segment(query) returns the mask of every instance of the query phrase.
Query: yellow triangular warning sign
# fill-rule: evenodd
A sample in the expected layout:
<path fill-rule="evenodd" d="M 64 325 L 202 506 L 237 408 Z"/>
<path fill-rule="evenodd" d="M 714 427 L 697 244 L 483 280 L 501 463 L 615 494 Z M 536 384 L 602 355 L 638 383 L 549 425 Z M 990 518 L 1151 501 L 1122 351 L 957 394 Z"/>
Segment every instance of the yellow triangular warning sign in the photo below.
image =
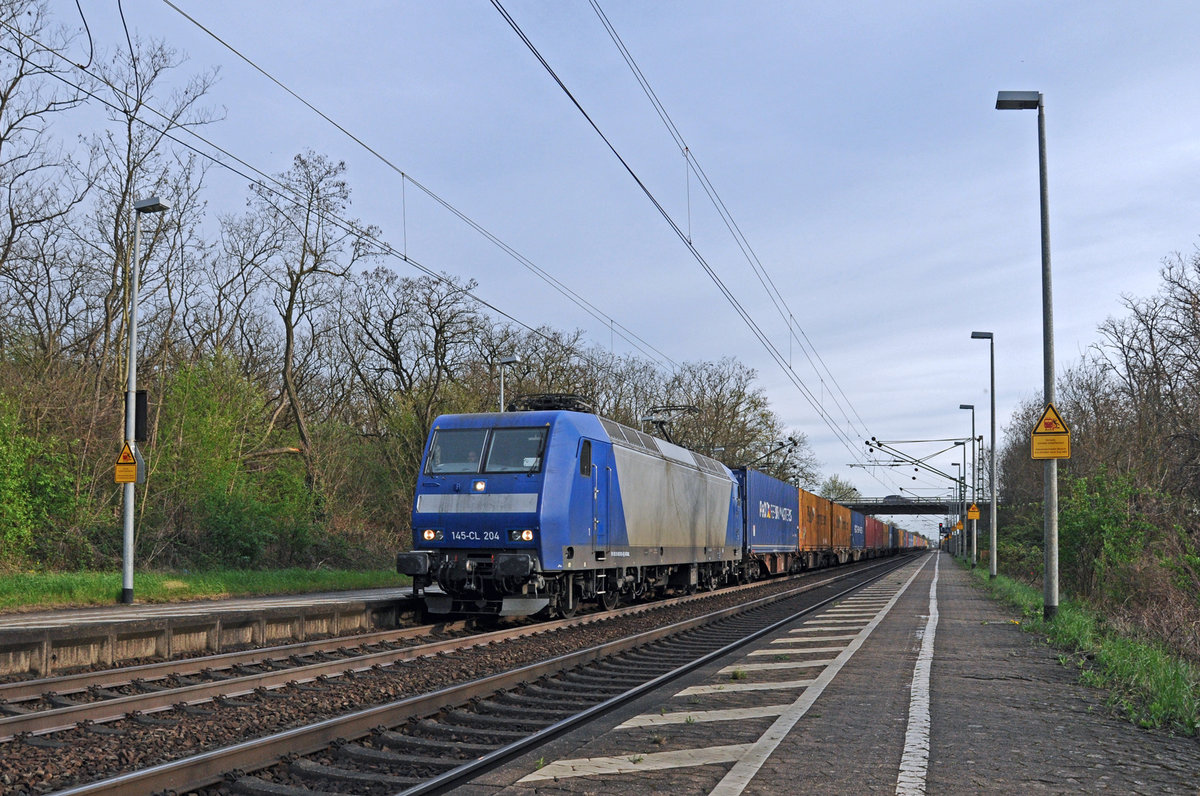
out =
<path fill-rule="evenodd" d="M 1032 431 L 1032 434 L 1057 434 L 1070 433 L 1068 429 L 1052 403 L 1048 403 L 1044 412 Z"/>
<path fill-rule="evenodd" d="M 117 461 L 118 464 L 135 464 L 135 458 L 128 442 L 126 442 L 120 455 Z"/>

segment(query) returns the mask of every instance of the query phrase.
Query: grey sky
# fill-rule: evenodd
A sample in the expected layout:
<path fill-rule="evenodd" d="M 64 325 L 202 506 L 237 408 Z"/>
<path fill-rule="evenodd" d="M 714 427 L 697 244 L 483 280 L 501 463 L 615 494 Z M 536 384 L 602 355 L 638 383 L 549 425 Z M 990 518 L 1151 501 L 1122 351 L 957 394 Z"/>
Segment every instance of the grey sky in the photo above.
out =
<path fill-rule="evenodd" d="M 883 439 L 941 438 L 968 434 L 970 419 L 959 403 L 976 403 L 980 434 L 987 429 L 987 343 L 968 339 L 973 328 L 996 332 L 998 417 L 1003 428 L 1017 403 L 1042 392 L 1036 113 L 994 110 L 996 90 L 1042 90 L 1046 99 L 1058 365 L 1070 365 L 1096 338 L 1096 325 L 1119 310 L 1120 295 L 1152 293 L 1162 257 L 1192 250 L 1200 227 L 1200 50 L 1194 45 L 1200 10 L 1194 3 L 1024 2 L 600 2 L 605 11 L 869 433 Z M 824 472 L 848 477 L 868 495 L 933 487 L 900 474 L 845 468 L 852 458 L 763 349 L 580 114 L 487 0 L 468 2 L 242 2 L 175 0 L 177 5 L 456 207 L 677 362 L 736 356 L 756 368 L 777 412 L 813 442 Z M 193 70 L 220 64 L 222 77 L 211 98 L 228 116 L 205 134 L 265 172 L 280 172 L 306 147 L 348 161 L 355 215 L 382 228 L 386 239 L 431 267 L 480 281 L 480 294 L 527 324 L 585 329 L 598 344 L 610 345 L 610 331 L 415 191 L 374 159 L 159 0 L 124 0 L 130 31 L 166 40 L 189 56 Z M 505 7 L 628 161 L 834 417 L 842 417 L 831 392 L 808 366 L 729 234 L 685 168 L 685 161 L 587 2 L 504 2 Z M 114 1 L 83 4 L 98 48 L 126 47 Z M 212 173 L 211 212 L 237 211 L 245 198 L 244 180 Z M 59 20 L 79 25 L 73 2 L 54 0 Z M 907 525 L 928 533 L 928 520 Z"/>

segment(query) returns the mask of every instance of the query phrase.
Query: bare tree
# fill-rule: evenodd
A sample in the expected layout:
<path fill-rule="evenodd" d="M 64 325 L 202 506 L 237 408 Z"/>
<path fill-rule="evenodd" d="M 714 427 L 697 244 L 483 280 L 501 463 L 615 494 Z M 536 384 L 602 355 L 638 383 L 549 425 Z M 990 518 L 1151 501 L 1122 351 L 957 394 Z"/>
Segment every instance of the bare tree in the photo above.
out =
<path fill-rule="evenodd" d="M 15 253 L 31 258 L 39 228 L 59 223 L 86 195 L 91 183 L 89 179 L 77 180 L 78 170 L 69 155 L 50 133 L 54 117 L 81 104 L 84 92 L 72 86 L 73 75 L 62 81 L 56 80 L 71 67 L 52 51 L 68 49 L 73 39 L 62 28 L 52 24 L 45 0 L 0 0 L 0 193 L 4 199 L 0 211 L 0 274 L 5 274 Z"/>
<path fill-rule="evenodd" d="M 281 407 L 286 405 L 294 421 L 310 487 L 315 487 L 318 473 L 314 465 L 313 439 L 302 394 L 304 375 L 314 355 L 313 337 L 321 313 L 338 294 L 338 284 L 358 261 L 372 254 L 370 240 L 377 231 L 342 216 L 350 206 L 350 189 L 344 178 L 345 164 L 310 151 L 294 157 L 292 168 L 278 177 L 278 188 L 252 184 L 247 216 L 237 222 L 244 246 L 239 250 L 250 257 L 240 266 L 260 272 L 270 287 L 272 304 L 281 322 L 284 340 L 280 365 L 281 387 Z"/>

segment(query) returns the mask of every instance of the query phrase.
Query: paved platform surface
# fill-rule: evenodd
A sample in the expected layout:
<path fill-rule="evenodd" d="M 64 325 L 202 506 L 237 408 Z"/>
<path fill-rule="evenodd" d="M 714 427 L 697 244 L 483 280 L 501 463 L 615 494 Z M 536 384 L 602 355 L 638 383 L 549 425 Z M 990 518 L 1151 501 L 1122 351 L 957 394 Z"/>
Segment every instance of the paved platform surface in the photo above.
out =
<path fill-rule="evenodd" d="M 402 602 L 411 598 L 411 587 L 401 587 L 275 596 L 201 600 L 171 603 L 135 603 L 131 605 L 97 606 L 0 613 L 0 632 L 7 630 L 47 629 L 91 625 L 103 625 L 161 619 L 170 620 L 223 614 L 232 616 L 271 610 L 284 610 L 309 606 L 363 603 Z"/>
<path fill-rule="evenodd" d="M 0 677 L 46 677 L 84 667 L 168 658 L 182 654 L 215 653 L 250 645 L 267 645 L 395 627 L 401 615 L 414 611 L 410 589 L 393 588 L 159 604 L 120 605 L 0 614 Z"/>
<path fill-rule="evenodd" d="M 605 724 L 573 732 L 458 791 L 463 794 L 649 794 L 966 793 L 1200 793 L 1200 741 L 1137 728 L 1107 712 L 1104 693 L 1079 685 L 1077 672 L 1059 663 L 1057 653 L 1017 627 L 1009 614 L 972 587 L 969 574 L 947 556 L 932 553 L 860 594 L 846 599 L 611 716 Z"/>

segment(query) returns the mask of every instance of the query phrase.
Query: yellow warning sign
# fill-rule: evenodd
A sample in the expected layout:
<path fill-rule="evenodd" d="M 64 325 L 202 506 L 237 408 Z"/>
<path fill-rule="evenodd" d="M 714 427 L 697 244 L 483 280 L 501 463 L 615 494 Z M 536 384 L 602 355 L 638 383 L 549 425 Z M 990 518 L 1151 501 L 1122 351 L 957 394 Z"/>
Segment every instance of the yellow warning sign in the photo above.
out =
<path fill-rule="evenodd" d="M 958 521 L 957 523 L 956 521 L 955 529 L 960 531 L 963 530 L 963 525 L 962 521 Z"/>
<path fill-rule="evenodd" d="M 980 519 L 980 511 L 976 504 L 972 504 L 969 508 L 967 514 L 967 518 L 970 520 L 976 520 Z"/>
<path fill-rule="evenodd" d="M 137 479 L 137 465 L 135 457 L 128 442 L 126 442 L 120 454 L 116 463 L 114 475 L 115 483 L 121 484 L 130 483 L 136 483 Z"/>
<path fill-rule="evenodd" d="M 1046 434 L 1066 433 L 1069 434 L 1069 430 L 1052 403 L 1048 403 L 1044 411 L 1037 424 L 1032 431 L 1033 435 Z"/>
<path fill-rule="evenodd" d="M 1070 459 L 1070 431 L 1052 403 L 1048 403 L 1042 415 L 1031 432 L 1031 459 Z"/>

